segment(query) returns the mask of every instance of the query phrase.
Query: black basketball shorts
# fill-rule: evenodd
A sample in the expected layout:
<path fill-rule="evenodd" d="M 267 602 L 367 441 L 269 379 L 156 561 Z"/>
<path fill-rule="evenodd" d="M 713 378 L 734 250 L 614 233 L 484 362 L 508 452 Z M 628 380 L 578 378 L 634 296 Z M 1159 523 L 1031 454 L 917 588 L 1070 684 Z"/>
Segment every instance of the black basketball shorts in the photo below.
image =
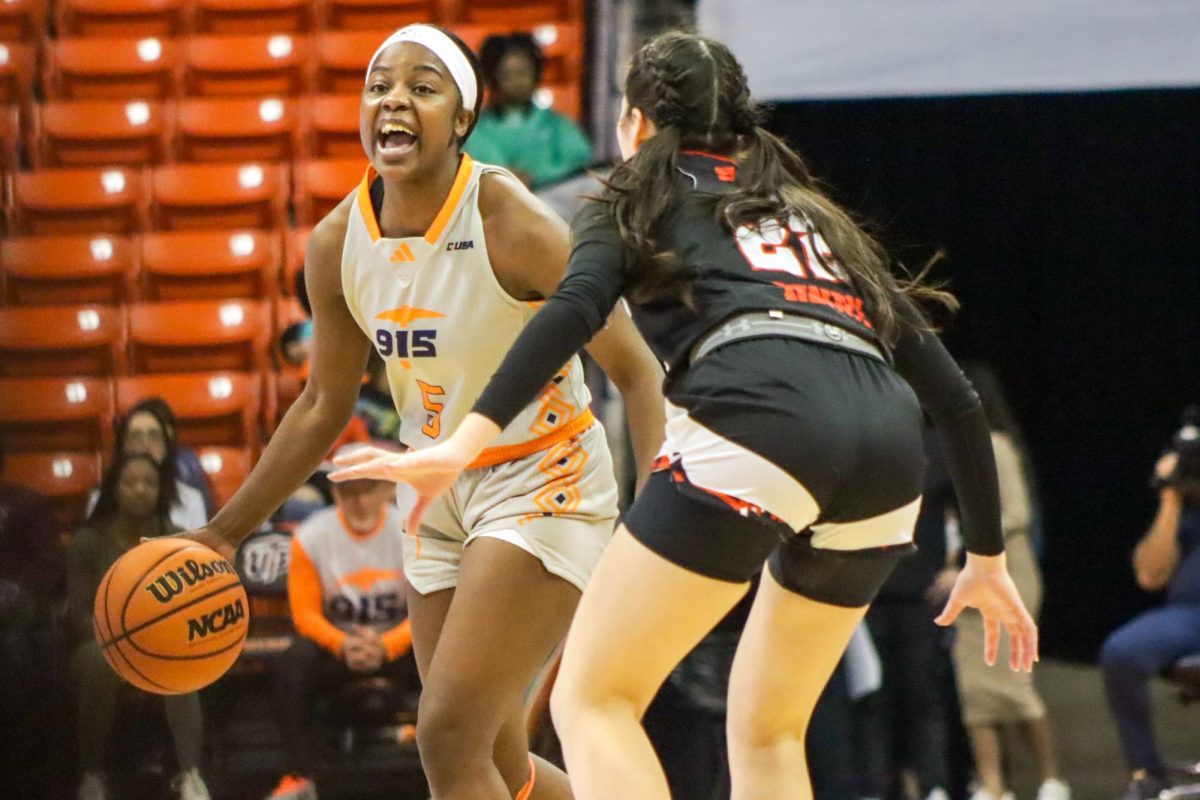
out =
<path fill-rule="evenodd" d="M 899 559 L 913 550 L 913 530 L 920 503 L 925 460 L 922 442 L 922 413 L 912 389 L 888 366 L 867 356 L 793 339 L 767 338 L 732 342 L 702 357 L 672 389 L 667 405 L 666 439 L 655 470 L 623 521 L 635 538 L 667 560 L 707 577 L 745 583 L 760 571 L 765 561 L 779 584 L 812 600 L 854 608 L 870 603 Z"/>

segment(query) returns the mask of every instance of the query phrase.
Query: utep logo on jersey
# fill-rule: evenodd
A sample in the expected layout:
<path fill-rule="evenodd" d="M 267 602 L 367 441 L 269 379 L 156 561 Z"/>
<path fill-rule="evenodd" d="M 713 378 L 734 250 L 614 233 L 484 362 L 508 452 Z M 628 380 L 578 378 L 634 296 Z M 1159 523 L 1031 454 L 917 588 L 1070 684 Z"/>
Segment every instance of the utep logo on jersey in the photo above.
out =
<path fill-rule="evenodd" d="M 398 358 L 403 369 L 411 369 L 411 358 L 437 357 L 436 341 L 437 333 L 436 328 L 408 327 L 421 321 L 445 318 L 441 312 L 409 306 L 402 306 L 397 308 L 381 312 L 374 317 L 375 321 L 390 322 L 394 325 L 375 329 L 375 341 L 376 349 L 383 358 Z"/>

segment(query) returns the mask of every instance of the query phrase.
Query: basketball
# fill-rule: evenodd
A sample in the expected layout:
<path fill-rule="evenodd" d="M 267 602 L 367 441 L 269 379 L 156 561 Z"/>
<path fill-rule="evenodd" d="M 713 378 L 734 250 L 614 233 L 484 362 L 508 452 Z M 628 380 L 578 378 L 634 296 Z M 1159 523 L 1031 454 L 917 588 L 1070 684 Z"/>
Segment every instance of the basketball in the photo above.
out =
<path fill-rule="evenodd" d="M 187 693 L 203 688 L 221 677 L 241 654 L 248 627 L 246 594 L 233 565 L 209 548 L 188 540 L 168 537 L 148 541 L 127 552 L 113 564 L 100 583 L 94 602 L 93 630 L 109 665 L 127 682 L 146 691 L 163 695 Z"/>

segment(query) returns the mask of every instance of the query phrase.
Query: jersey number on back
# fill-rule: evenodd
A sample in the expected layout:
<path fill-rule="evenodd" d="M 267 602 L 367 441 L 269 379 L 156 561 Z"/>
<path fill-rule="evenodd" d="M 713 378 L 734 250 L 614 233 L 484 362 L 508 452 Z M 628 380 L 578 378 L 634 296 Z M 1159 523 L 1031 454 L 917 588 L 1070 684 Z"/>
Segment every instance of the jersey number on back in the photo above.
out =
<path fill-rule="evenodd" d="M 756 270 L 784 272 L 800 278 L 840 283 L 846 280 L 846 273 L 818 231 L 805 219 L 792 214 L 785 227 L 778 219 L 766 219 L 757 226 L 743 225 L 735 229 L 735 240 L 746 261 Z"/>

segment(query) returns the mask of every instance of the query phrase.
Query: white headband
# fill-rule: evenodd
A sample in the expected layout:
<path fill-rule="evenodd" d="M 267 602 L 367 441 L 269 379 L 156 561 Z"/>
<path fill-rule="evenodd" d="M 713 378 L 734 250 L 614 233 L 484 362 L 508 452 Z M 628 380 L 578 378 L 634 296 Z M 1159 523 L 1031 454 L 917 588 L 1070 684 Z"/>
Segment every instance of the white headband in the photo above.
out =
<path fill-rule="evenodd" d="M 376 50 L 369 63 L 367 70 L 368 77 L 381 53 L 387 48 L 400 42 L 411 42 L 421 45 L 435 54 L 448 69 L 461 94 L 464 108 L 473 110 L 478 96 L 478 89 L 474 71 L 469 61 L 458 45 L 442 31 L 430 25 L 414 24 L 400 29 L 389 36 Z"/>

